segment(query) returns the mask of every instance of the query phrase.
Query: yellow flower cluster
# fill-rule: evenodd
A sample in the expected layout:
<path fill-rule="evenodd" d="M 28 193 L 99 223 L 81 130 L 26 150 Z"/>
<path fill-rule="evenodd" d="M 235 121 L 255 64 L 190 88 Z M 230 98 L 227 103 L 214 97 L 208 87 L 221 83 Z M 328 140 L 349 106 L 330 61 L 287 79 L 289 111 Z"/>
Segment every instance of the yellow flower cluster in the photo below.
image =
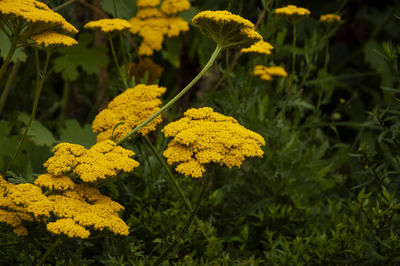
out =
<path fill-rule="evenodd" d="M 190 4 L 189 1 L 185 0 L 164 0 L 161 5 L 160 9 L 164 14 L 168 15 L 172 15 L 177 14 L 184 11 L 188 10 L 190 8 Z"/>
<path fill-rule="evenodd" d="M 255 76 L 259 76 L 262 79 L 268 81 L 272 80 L 272 76 L 276 76 L 287 77 L 288 74 L 287 73 L 285 69 L 279 66 L 275 66 L 267 67 L 262 65 L 258 65 L 254 67 L 253 73 Z"/>
<path fill-rule="evenodd" d="M 339 15 L 333 14 L 324 14 L 326 15 L 321 15 L 320 17 L 320 21 L 328 24 L 336 23 L 341 21 L 341 17 Z"/>
<path fill-rule="evenodd" d="M 230 167 L 236 166 L 240 167 L 245 157 L 262 157 L 263 153 L 261 146 L 265 146 L 265 141 L 263 137 L 256 133 L 243 127 L 233 118 L 214 112 L 212 108 L 205 107 L 197 109 L 190 109 L 184 113 L 184 117 L 177 121 L 170 123 L 162 130 L 166 137 L 173 137 L 173 140 L 168 144 L 168 148 L 164 151 L 163 155 L 167 158 L 167 162 L 171 165 L 177 163 L 176 171 L 184 175 L 199 179 L 205 171 L 205 164 L 213 162 Z"/>
<path fill-rule="evenodd" d="M 11 225 L 17 235 L 22 236 L 29 234 L 24 224 L 36 222 L 46 224 L 47 230 L 55 234 L 63 234 L 71 238 L 88 238 L 90 235 L 90 229 L 101 231 L 107 230 L 115 234 L 124 235 L 129 235 L 129 228 L 118 215 L 119 211 L 124 210 L 123 206 L 111 200 L 111 198 L 103 195 L 97 189 L 84 184 L 76 184 L 71 188 L 61 191 L 51 191 L 49 196 L 43 194 L 41 188 L 35 185 L 27 183 L 15 185 L 7 182 L 0 175 L 0 221 Z"/>
<path fill-rule="evenodd" d="M 56 175 L 47 173 L 41 175 L 35 180 L 34 184 L 43 188 L 45 188 L 49 190 L 54 190 L 61 191 L 71 189 L 75 187 L 75 183 L 68 176 L 62 175 Z"/>
<path fill-rule="evenodd" d="M 128 72 L 130 77 L 134 76 L 136 81 L 140 81 L 146 74 L 146 72 L 148 76 L 147 83 L 149 84 L 153 83 L 156 80 L 160 78 L 164 70 L 164 68 L 156 63 L 150 58 L 149 57 L 145 57 L 143 58 L 139 58 L 139 61 L 136 63 L 132 63 L 128 64 Z"/>
<path fill-rule="evenodd" d="M 222 10 L 224 11 L 203 11 L 196 15 L 192 20 L 194 24 L 199 26 L 202 33 L 211 38 L 218 44 L 223 47 L 238 46 L 248 47 L 256 42 L 261 41 L 262 39 L 261 35 L 255 31 L 253 23 L 248 20 L 233 14 L 228 11 Z"/>
<path fill-rule="evenodd" d="M 79 31 L 64 19 L 61 15 L 53 11 L 45 4 L 39 1 L 31 0 L 0 0 L 0 8 L 1 18 L 9 21 L 8 24 L 14 24 L 15 22 L 24 23 L 28 25 L 27 31 L 31 34 L 39 33 L 41 32 L 50 30 L 55 31 L 60 31 L 67 34 L 75 34 Z"/>
<path fill-rule="evenodd" d="M 270 44 L 267 42 L 263 41 L 259 41 L 255 43 L 248 48 L 244 48 L 239 52 L 246 53 L 253 53 L 264 54 L 268 55 L 271 54 L 271 50 L 275 48 Z"/>
<path fill-rule="evenodd" d="M 71 37 L 67 35 L 58 33 L 53 31 L 47 31 L 42 33 L 32 36 L 32 40 L 36 42 L 39 45 L 50 48 L 53 48 L 61 46 L 72 46 L 78 44 L 76 40 Z"/>
<path fill-rule="evenodd" d="M 159 0 L 139 0 L 137 3 L 137 12 L 136 17 L 131 18 L 129 21 L 132 27 L 130 28 L 131 33 L 136 34 L 143 38 L 138 53 L 141 55 L 152 55 L 154 51 L 158 51 L 162 49 L 162 44 L 165 36 L 171 37 L 178 36 L 180 32 L 189 31 L 189 24 L 181 18 L 173 15 L 186 10 L 190 8 L 190 4 L 188 0 L 164 0 L 160 8 L 157 7 L 161 4 Z"/>
<path fill-rule="evenodd" d="M 50 188 L 51 187 L 63 188 L 70 187 L 70 185 L 64 181 L 61 185 L 55 184 L 51 184 L 51 182 L 60 180 L 61 181 L 59 176 L 71 173 L 78 175 L 83 182 L 94 182 L 115 176 L 120 172 L 130 172 L 140 164 L 130 157 L 134 155 L 133 151 L 127 150 L 117 145 L 112 140 L 107 140 L 96 144 L 87 150 L 81 145 L 66 143 L 58 144 L 53 150 L 54 156 L 48 159 L 44 164 L 52 178 L 42 177 L 37 184 Z"/>
<path fill-rule="evenodd" d="M 159 98 L 166 90 L 166 88 L 155 85 L 148 85 L 140 84 L 135 87 L 127 89 L 127 90 L 113 99 L 109 104 L 106 109 L 102 110 L 95 118 L 92 124 L 93 132 L 98 133 L 97 140 L 99 142 L 109 139 L 118 140 L 124 136 L 135 127 L 140 124 L 159 109 L 161 102 Z M 159 116 L 139 131 L 143 135 L 147 135 L 150 131 L 154 131 L 156 127 L 162 120 L 161 116 Z"/>
<path fill-rule="evenodd" d="M 277 8 L 275 11 L 276 14 L 284 15 L 289 17 L 292 16 L 298 16 L 296 17 L 306 16 L 310 15 L 310 11 L 307 9 L 295 6 L 296 5 L 288 5 L 288 6 L 280 8 Z"/>
<path fill-rule="evenodd" d="M 84 25 L 84 28 L 89 29 L 98 30 L 105 33 L 117 32 L 130 29 L 131 28 L 131 24 L 126 20 L 117 18 L 112 18 L 114 19 L 101 19 L 96 21 L 92 21 Z"/>

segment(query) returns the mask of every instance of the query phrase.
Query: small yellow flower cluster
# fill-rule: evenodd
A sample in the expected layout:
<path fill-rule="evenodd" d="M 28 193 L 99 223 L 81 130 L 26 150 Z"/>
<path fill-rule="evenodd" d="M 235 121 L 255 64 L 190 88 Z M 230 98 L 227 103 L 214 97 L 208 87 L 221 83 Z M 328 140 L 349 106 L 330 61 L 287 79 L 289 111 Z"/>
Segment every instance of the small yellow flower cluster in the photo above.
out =
<path fill-rule="evenodd" d="M 181 18 L 174 16 L 178 13 L 190 9 L 190 4 L 188 0 L 164 0 L 160 8 L 157 7 L 161 4 L 159 0 L 139 0 L 137 3 L 137 12 L 136 17 L 131 18 L 129 21 L 132 26 L 130 30 L 132 34 L 137 34 L 143 38 L 138 53 L 141 55 L 152 55 L 154 51 L 158 51 L 162 49 L 162 44 L 165 36 L 171 37 L 178 36 L 181 32 L 188 31 L 189 29 L 188 23 Z"/>
<path fill-rule="evenodd" d="M 11 0 L 0 0 L 0 26 L 6 25 L 10 31 L 17 35 L 21 34 L 20 29 L 24 29 L 23 37 L 32 37 L 33 40 L 42 47 L 47 48 L 54 48 L 62 46 L 70 46 L 78 43 L 66 34 L 75 34 L 79 31 L 64 19 L 61 15 L 53 11 L 45 4 L 39 1 L 33 0 L 21 0 L 17 1 Z"/>
<path fill-rule="evenodd" d="M 48 159 L 44 164 L 52 178 L 41 177 L 37 184 L 39 185 L 43 183 L 45 187 L 60 187 L 58 184 L 51 184 L 52 181 L 62 181 L 59 176 L 71 173 L 77 174 L 83 182 L 94 182 L 115 176 L 120 172 L 130 172 L 140 164 L 130 157 L 134 155 L 133 151 L 127 150 L 117 145 L 112 140 L 107 140 L 96 144 L 87 150 L 81 145 L 66 143 L 58 144 L 53 150 L 54 156 Z M 64 182 L 60 188 L 70 187 L 70 184 Z"/>
<path fill-rule="evenodd" d="M 41 187 L 46 188 L 49 190 L 53 190 L 62 191 L 74 188 L 75 187 L 75 183 L 68 176 L 62 175 L 55 175 L 47 173 L 41 175 L 35 180 L 34 184 Z"/>
<path fill-rule="evenodd" d="M 55 30 L 59 29 L 63 32 L 67 34 L 75 34 L 79 31 L 64 19 L 61 15 L 53 11 L 45 4 L 39 1 L 33 0 L 0 0 L 0 12 L 2 16 L 7 16 L 4 18 L 12 20 L 15 19 L 19 20 L 28 24 L 28 32 L 33 33 L 41 32 L 49 30 Z"/>
<path fill-rule="evenodd" d="M 251 53 L 264 54 L 268 55 L 271 54 L 271 50 L 275 48 L 269 43 L 264 41 L 259 41 L 255 43 L 248 48 L 244 48 L 239 52 L 246 53 Z"/>
<path fill-rule="evenodd" d="M 109 104 L 106 109 L 102 110 L 95 118 L 92 124 L 93 132 L 98 133 L 97 140 L 99 142 L 109 139 L 118 140 L 131 131 L 136 126 L 140 124 L 159 109 L 161 102 L 159 98 L 166 90 L 166 88 L 155 85 L 148 85 L 140 84 L 135 87 L 127 89 L 127 90 L 113 99 Z M 156 127 L 162 120 L 161 116 L 159 116 L 139 131 L 143 135 L 147 135 L 150 131 L 154 131 Z"/>
<path fill-rule="evenodd" d="M 117 18 L 112 18 L 114 19 L 101 19 L 96 21 L 92 21 L 88 23 L 84 26 L 84 28 L 89 29 L 98 30 L 107 34 L 109 33 L 123 31 L 123 30 L 127 30 L 131 28 L 131 24 L 126 20 Z"/>
<path fill-rule="evenodd" d="M 296 5 L 288 5 L 288 6 L 280 8 L 277 8 L 275 11 L 276 14 L 279 14 L 287 16 L 306 16 L 310 15 L 310 11 L 307 9 L 295 6 Z"/>
<path fill-rule="evenodd" d="M 129 228 L 118 215 L 119 211 L 124 210 L 123 206 L 111 200 L 111 198 L 103 195 L 97 189 L 84 184 L 76 184 L 71 188 L 61 191 L 51 191 L 49 196 L 44 195 L 40 187 L 29 183 L 15 185 L 6 181 L 0 175 L 0 221 L 8 224 L 14 228 L 14 232 L 19 236 L 23 236 L 29 234 L 25 226 L 28 223 L 43 223 L 47 225 L 47 230 L 55 234 L 63 234 L 71 238 L 88 238 L 90 235 L 90 229 L 101 231 L 107 230 L 115 234 L 124 235 L 129 235 Z"/>
<path fill-rule="evenodd" d="M 325 23 L 327 24 L 331 24 L 336 23 L 341 21 L 341 17 L 339 15 L 333 14 L 324 14 L 326 15 L 321 15 L 320 17 L 320 21 Z"/>
<path fill-rule="evenodd" d="M 287 73 L 285 69 L 279 66 L 274 66 L 268 67 L 261 65 L 256 65 L 254 68 L 253 73 L 255 76 L 259 76 L 262 79 L 266 81 L 270 81 L 272 80 L 272 76 L 276 76 L 287 77 L 288 74 Z"/>
<path fill-rule="evenodd" d="M 223 47 L 238 46 L 248 47 L 256 42 L 261 41 L 262 39 L 261 35 L 255 31 L 255 25 L 248 20 L 224 10 L 220 11 L 203 11 L 196 15 L 192 20 L 194 24 L 199 26 L 202 33 L 211 38 L 218 44 Z"/>
<path fill-rule="evenodd" d="M 128 72 L 130 77 L 134 76 L 136 81 L 140 81 L 146 74 L 146 71 L 148 76 L 147 83 L 150 84 L 154 82 L 154 81 L 160 78 L 164 70 L 164 68 L 156 63 L 150 58 L 149 57 L 145 57 L 143 58 L 139 58 L 139 61 L 136 63 L 132 63 L 128 64 Z"/>
<path fill-rule="evenodd" d="M 76 40 L 71 37 L 67 35 L 58 33 L 53 31 L 47 31 L 42 33 L 32 36 L 32 40 L 36 42 L 39 45 L 41 45 L 45 47 L 68 46 L 72 46 L 78 44 Z"/>
<path fill-rule="evenodd" d="M 243 127 L 233 118 L 214 112 L 212 108 L 205 107 L 197 109 L 190 109 L 184 113 L 184 117 L 177 121 L 170 123 L 162 130 L 166 137 L 173 137 L 174 139 L 169 143 L 168 148 L 164 151 L 164 155 L 167 159 L 168 164 L 178 163 L 176 171 L 184 175 L 199 179 L 205 171 L 205 164 L 213 162 L 230 167 L 236 166 L 240 167 L 245 157 L 262 157 L 263 153 L 261 146 L 265 146 L 265 141 L 263 137 L 256 133 Z"/>

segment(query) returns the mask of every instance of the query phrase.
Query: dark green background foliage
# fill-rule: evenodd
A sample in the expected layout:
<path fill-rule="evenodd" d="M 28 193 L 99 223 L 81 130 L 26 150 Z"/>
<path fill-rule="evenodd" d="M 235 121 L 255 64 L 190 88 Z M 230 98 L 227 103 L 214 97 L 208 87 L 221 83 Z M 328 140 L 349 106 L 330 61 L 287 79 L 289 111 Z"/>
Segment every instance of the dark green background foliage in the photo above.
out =
<path fill-rule="evenodd" d="M 192 1 L 192 9 L 182 15 L 189 20 L 198 11 L 208 9 L 227 9 L 255 22 L 259 19 L 258 30 L 275 48 L 270 56 L 245 55 L 234 49 L 224 51 L 211 71 L 164 116 L 164 124 L 180 118 L 185 110 L 192 107 L 209 106 L 219 112 L 236 118 L 244 126 L 262 135 L 266 141 L 264 158 L 248 158 L 240 169 L 212 166 L 207 169 L 212 178 L 198 215 L 204 224 L 208 240 L 204 238 L 194 223 L 187 232 L 166 265 L 233 265 L 400 264 L 399 192 L 400 184 L 400 85 L 398 65 L 400 50 L 400 1 L 282 1 L 250 0 L 227 1 L 204 0 Z M 11 183 L 30 182 L 45 171 L 42 164 L 51 154 L 51 148 L 58 142 L 66 141 L 91 147 L 96 141 L 89 125 L 96 114 L 116 95 L 124 90 L 105 41 L 84 29 L 78 36 L 79 46 L 60 50 L 54 55 L 39 106 L 37 118 L 29 132 L 29 138 L 12 169 L 5 175 Z M 139 137 L 127 144 L 137 153 L 135 157 L 142 165 L 132 173 L 123 175 L 102 187 L 102 192 L 125 206 L 123 217 L 132 230 L 128 238 L 99 234 L 85 241 L 67 239 L 50 256 L 48 263 L 63 265 L 73 263 L 78 249 L 82 251 L 81 264 L 145 265 L 155 260 L 174 237 L 174 232 L 182 227 L 189 215 L 181 199 L 166 177 L 166 172 Z M 155 54 L 154 60 L 165 68 L 158 84 L 168 88 L 164 102 L 171 98 L 195 76 L 208 59 L 215 45 L 192 26 L 189 32 L 165 42 L 163 51 Z M 26 48 L 18 57 L 24 60 L 0 121 L 0 169 L 4 171 L 30 113 L 36 80 L 33 48 Z M 40 227 L 32 228 L 27 239 L 19 239 L 10 232 L 10 227 L 1 224 L 0 265 L 33 264 L 57 238 Z M 291 72 L 292 27 L 282 18 L 274 15 L 274 8 L 294 4 L 310 9 L 312 15 L 297 25 L 296 75 L 286 79 L 279 78 L 267 83 L 250 74 L 256 64 L 282 65 Z M 59 12 L 79 29 L 96 15 L 89 7 L 78 1 Z M 199 182 L 177 175 L 188 198 L 194 201 L 199 192 Z M 320 14 L 339 13 L 344 22 L 328 29 L 318 21 Z M 128 19 L 135 14 L 135 1 L 122 0 L 118 2 L 120 16 Z M 160 132 L 149 135 L 160 154 L 166 147 L 168 140 Z M 111 16 L 113 1 L 105 0 L 100 6 Z M 137 61 L 133 48 L 127 48 L 130 60 Z M 47 1 L 52 8 L 65 1 Z M 329 60 L 325 69 L 326 49 L 329 43 Z M 7 49 L 2 38 L 0 49 Z M 131 36 L 136 43 L 141 39 Z"/>

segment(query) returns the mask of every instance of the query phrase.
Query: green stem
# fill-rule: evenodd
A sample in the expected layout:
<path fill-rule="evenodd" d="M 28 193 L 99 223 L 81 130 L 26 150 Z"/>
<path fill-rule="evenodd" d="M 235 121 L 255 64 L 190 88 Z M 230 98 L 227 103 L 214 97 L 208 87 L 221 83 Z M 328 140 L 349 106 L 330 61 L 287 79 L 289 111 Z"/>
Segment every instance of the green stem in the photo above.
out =
<path fill-rule="evenodd" d="M 324 68 L 325 72 L 327 72 L 327 68 L 329 61 L 329 38 L 328 38 L 325 51 L 325 57 Z"/>
<path fill-rule="evenodd" d="M 115 18 L 118 18 L 117 8 L 116 1 L 117 0 L 113 0 L 114 15 Z"/>
<path fill-rule="evenodd" d="M 151 116 L 139 125 L 132 130 L 127 134 L 119 140 L 118 139 L 117 144 L 120 144 L 126 140 L 137 132 L 144 127 L 161 113 L 167 110 L 179 99 L 201 78 L 207 71 L 212 65 L 219 54 L 222 48 L 219 44 L 217 46 L 214 51 L 209 60 L 202 70 L 200 72 L 187 86 L 165 105 Z"/>
<path fill-rule="evenodd" d="M 295 71 L 295 65 L 296 49 L 296 23 L 293 23 L 293 47 L 292 64 L 292 72 L 294 75 Z"/>
<path fill-rule="evenodd" d="M 194 212 L 193 211 L 193 208 L 189 200 L 188 200 L 179 184 L 176 180 L 173 174 L 163 158 L 160 156 L 156 149 L 147 136 L 144 136 L 145 141 L 153 153 L 166 171 L 170 180 L 176 189 L 183 200 L 185 206 L 190 213 Z M 203 235 L 204 238 L 208 240 L 208 238 L 204 230 L 203 224 L 201 220 L 196 216 L 194 218 L 196 223 L 199 227 L 200 230 Z"/>
<path fill-rule="evenodd" d="M 17 73 L 21 64 L 20 60 L 19 62 L 18 60 L 13 66 L 11 70 L 10 74 L 5 85 L 5 87 L 1 95 L 0 102 L 0 117 L 1 115 L 3 110 L 8 96 Z"/>
<path fill-rule="evenodd" d="M 79 248 L 76 255 L 74 264 L 72 265 L 77 266 L 78 266 L 80 262 L 83 250 L 83 242 L 84 240 L 83 239 L 79 240 L 80 243 Z"/>
<path fill-rule="evenodd" d="M 113 56 L 114 61 L 117 68 L 117 70 L 124 84 L 125 88 L 128 88 L 128 86 L 124 77 L 123 76 L 122 72 L 121 72 L 117 57 L 115 51 L 115 50 L 111 36 L 108 37 L 108 38 L 110 45 Z"/>
<path fill-rule="evenodd" d="M 7 167 L 5 172 L 7 172 L 10 168 L 15 160 L 18 154 L 21 149 L 29 129 L 35 117 L 39 100 L 43 86 L 46 75 L 47 69 L 49 64 L 51 53 L 51 51 L 47 50 L 46 53 L 46 58 L 40 82 L 38 87 L 36 91 L 36 93 L 34 101 L 31 115 L 25 129 L 22 137 L 19 142 L 16 150 L 12 158 Z"/>
<path fill-rule="evenodd" d="M 173 243 L 163 252 L 153 265 L 154 266 L 161 264 L 168 256 L 178 243 L 181 238 L 182 238 L 183 234 L 187 231 L 191 224 L 200 205 L 200 203 L 202 199 L 208 184 L 209 179 L 209 175 L 205 175 L 205 181 L 204 179 L 200 194 L 198 198 L 195 206 L 184 226 L 179 233 L 175 238 Z"/>
<path fill-rule="evenodd" d="M 47 250 L 40 259 L 38 263 L 35 265 L 39 266 L 43 264 L 47 258 L 51 253 L 58 245 L 62 243 L 62 240 L 58 238 Z"/>
<path fill-rule="evenodd" d="M 53 11 L 57 11 L 71 4 L 77 0 L 70 0 L 64 3 L 59 5 L 52 9 Z"/>
<path fill-rule="evenodd" d="M 18 40 L 12 40 L 11 43 L 11 45 L 8 53 L 3 63 L 1 68 L 0 69 L 0 82 L 4 74 L 5 73 L 8 66 L 11 61 L 13 55 L 17 47 Z"/>

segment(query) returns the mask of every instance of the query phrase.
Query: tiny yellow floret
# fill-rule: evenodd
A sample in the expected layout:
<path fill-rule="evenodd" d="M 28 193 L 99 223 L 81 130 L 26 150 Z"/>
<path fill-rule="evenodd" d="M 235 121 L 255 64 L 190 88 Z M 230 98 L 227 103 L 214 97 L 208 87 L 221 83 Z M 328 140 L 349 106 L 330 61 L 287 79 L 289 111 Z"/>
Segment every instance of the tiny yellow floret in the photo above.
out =
<path fill-rule="evenodd" d="M 172 15 L 188 10 L 190 7 L 190 2 L 187 0 L 164 0 L 161 5 L 160 9 L 164 14 L 168 15 Z"/>

